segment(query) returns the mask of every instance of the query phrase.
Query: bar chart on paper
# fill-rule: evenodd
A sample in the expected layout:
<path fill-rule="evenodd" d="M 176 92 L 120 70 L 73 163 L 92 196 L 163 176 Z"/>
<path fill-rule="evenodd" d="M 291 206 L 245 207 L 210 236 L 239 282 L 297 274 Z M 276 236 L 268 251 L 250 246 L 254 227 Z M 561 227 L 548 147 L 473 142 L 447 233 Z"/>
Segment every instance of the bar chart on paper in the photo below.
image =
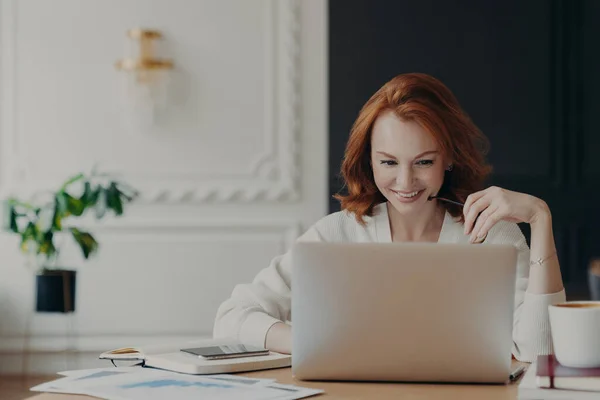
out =
<path fill-rule="evenodd" d="M 188 387 L 211 388 L 215 388 L 230 389 L 233 387 L 230 385 L 217 383 L 205 382 L 190 382 L 174 379 L 165 379 L 161 380 L 157 380 L 137 383 L 126 385 L 120 387 L 124 389 L 145 388 L 153 388 L 176 387 Z"/>
<path fill-rule="evenodd" d="M 169 378 L 165 379 L 140 379 L 139 381 L 120 385 L 104 385 L 97 387 L 90 387 L 89 392 L 105 398 L 140 400 L 157 400 L 161 399 L 180 400 L 193 398 L 220 399 L 226 400 L 231 399 L 242 399 L 247 400 L 270 399 L 281 397 L 281 393 L 274 389 L 262 387 L 251 388 L 247 386 L 243 386 L 207 381 L 192 380 L 181 378 Z"/>
<path fill-rule="evenodd" d="M 276 383 L 273 379 L 255 379 L 231 375 L 222 375 L 202 376 L 182 374 L 150 368 L 126 368 L 124 369 L 104 369 L 73 371 L 66 371 L 63 378 L 41 384 L 31 389 L 33 391 L 63 393 L 82 394 L 103 398 L 117 400 L 157 400 L 161 399 L 182 400 L 193 398 L 231 400 L 279 399 L 292 400 L 313 396 L 323 392 L 323 390 Z"/>

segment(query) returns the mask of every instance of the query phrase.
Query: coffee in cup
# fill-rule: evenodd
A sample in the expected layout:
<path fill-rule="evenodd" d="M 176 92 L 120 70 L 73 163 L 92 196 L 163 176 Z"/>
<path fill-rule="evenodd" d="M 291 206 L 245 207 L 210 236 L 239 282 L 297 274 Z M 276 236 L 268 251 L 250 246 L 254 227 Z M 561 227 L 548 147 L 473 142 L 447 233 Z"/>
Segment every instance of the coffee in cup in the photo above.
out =
<path fill-rule="evenodd" d="M 549 306 L 549 317 L 555 356 L 558 362 L 566 367 L 585 368 L 593 368 L 600 367 L 600 301 L 572 301 Z"/>

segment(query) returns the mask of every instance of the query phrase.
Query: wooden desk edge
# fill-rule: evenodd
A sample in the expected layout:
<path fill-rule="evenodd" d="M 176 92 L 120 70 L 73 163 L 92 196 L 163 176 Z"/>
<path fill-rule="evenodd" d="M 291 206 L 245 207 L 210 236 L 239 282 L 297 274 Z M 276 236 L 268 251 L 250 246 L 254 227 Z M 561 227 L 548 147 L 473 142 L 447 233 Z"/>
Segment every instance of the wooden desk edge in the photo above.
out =
<path fill-rule="evenodd" d="M 421 398 L 426 395 L 434 399 L 458 398 L 467 400 L 485 398 L 490 400 L 501 399 L 517 399 L 517 391 L 518 385 L 524 374 L 516 381 L 508 384 L 502 385 L 436 384 L 359 382 L 300 381 L 292 377 L 290 368 L 284 368 L 243 373 L 238 374 L 249 378 L 275 379 L 280 383 L 322 389 L 326 392 L 316 398 L 341 399 L 351 393 L 353 398 L 361 398 L 361 395 L 368 395 L 372 400 L 398 398 L 399 394 Z M 25 399 L 28 400 L 97 400 L 97 398 L 85 395 L 64 394 L 56 393 L 41 393 Z M 513 369 L 520 365 L 528 367 L 530 363 L 524 363 L 513 360 L 512 365 Z"/>

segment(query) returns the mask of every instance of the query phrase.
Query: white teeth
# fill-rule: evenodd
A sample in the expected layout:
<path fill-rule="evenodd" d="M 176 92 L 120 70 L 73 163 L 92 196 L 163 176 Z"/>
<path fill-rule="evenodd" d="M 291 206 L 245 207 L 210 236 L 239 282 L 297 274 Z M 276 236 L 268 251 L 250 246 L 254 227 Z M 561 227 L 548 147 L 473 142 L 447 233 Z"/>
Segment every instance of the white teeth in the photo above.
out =
<path fill-rule="evenodd" d="M 409 194 L 405 194 L 393 191 L 395 193 L 401 197 L 406 198 L 411 198 L 415 196 L 420 192 L 418 191 L 416 191 Z"/>

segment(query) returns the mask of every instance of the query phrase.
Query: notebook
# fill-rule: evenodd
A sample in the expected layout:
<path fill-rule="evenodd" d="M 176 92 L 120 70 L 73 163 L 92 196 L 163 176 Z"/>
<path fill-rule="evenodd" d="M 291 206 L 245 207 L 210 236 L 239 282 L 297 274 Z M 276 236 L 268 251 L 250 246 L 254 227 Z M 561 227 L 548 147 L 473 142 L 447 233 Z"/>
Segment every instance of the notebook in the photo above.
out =
<path fill-rule="evenodd" d="M 529 366 L 518 387 L 518 400 L 537 400 L 541 399 L 550 400 L 598 400 L 599 396 L 598 392 L 581 391 L 575 390 L 553 389 L 541 388 L 537 386 L 536 377 L 537 363 L 534 363 Z"/>
<path fill-rule="evenodd" d="M 175 344 L 161 344 L 138 347 L 126 347 L 112 350 L 100 354 L 99 359 L 129 361 L 143 361 L 145 367 L 150 367 L 182 373 L 199 375 L 244 372 L 268 369 L 288 367 L 291 365 L 291 355 L 270 352 L 268 355 L 216 360 L 210 360 L 180 351 L 183 348 L 240 344 L 233 340 L 222 340 L 206 339 Z"/>
<path fill-rule="evenodd" d="M 544 356 L 539 356 L 537 360 L 536 381 L 539 387 L 549 388 L 578 390 L 595 391 L 600 391 L 600 368 L 572 368 L 561 365 L 552 354 Z M 597 395 L 600 399 L 600 394 Z"/>

